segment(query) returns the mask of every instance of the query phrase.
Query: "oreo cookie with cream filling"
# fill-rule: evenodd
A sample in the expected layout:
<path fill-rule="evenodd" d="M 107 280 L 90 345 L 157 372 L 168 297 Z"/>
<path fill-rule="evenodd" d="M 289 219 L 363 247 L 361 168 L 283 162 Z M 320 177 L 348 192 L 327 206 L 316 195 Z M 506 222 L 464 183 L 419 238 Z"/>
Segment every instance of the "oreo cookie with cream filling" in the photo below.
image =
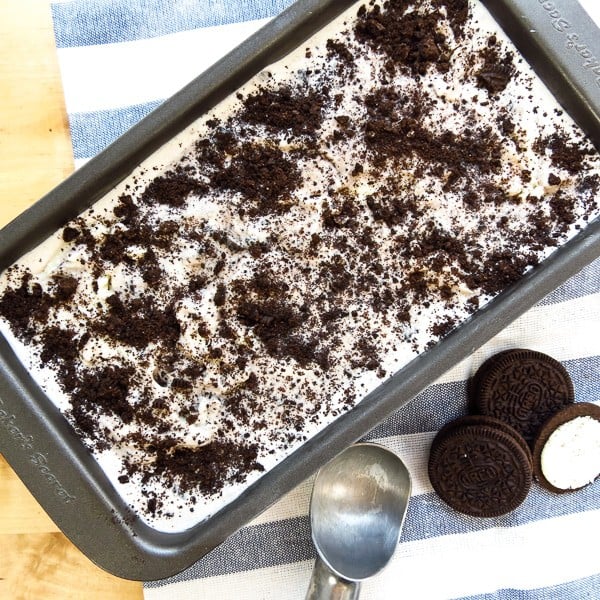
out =
<path fill-rule="evenodd" d="M 579 402 L 563 408 L 544 424 L 536 438 L 533 448 L 534 474 L 540 485 L 553 492 L 563 493 L 580 489 L 593 482 L 600 474 L 600 406 L 585 402 Z"/>
<path fill-rule="evenodd" d="M 564 407 L 574 402 L 574 388 L 568 372 L 558 361 L 543 353 L 525 349 L 516 349 L 502 352 L 485 362 L 474 377 L 472 409 L 479 414 L 496 417 L 515 428 L 531 446 L 542 424 L 554 414 Z"/>

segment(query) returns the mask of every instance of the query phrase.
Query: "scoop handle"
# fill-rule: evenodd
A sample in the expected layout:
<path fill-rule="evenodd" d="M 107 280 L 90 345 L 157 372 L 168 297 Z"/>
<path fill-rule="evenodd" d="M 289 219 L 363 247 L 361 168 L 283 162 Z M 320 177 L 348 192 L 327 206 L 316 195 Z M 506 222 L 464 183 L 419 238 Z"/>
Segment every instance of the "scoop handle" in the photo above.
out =
<path fill-rule="evenodd" d="M 318 556 L 315 562 L 312 573 L 311 579 L 305 600 L 358 600 L 360 591 L 360 583 L 340 578 L 329 569 L 322 559 Z"/>

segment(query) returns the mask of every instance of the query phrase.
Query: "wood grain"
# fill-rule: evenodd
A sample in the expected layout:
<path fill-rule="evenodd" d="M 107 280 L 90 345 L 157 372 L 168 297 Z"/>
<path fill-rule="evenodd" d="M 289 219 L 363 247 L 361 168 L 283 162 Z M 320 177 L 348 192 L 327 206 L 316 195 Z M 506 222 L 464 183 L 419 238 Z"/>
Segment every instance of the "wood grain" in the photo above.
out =
<path fill-rule="evenodd" d="M 141 584 L 115 578 L 94 565 L 60 533 L 28 534 L 5 534 L 0 536 L 0 554 L 2 561 L 0 568 L 0 598 L 14 600 L 101 600 L 126 600 L 142 597 Z"/>
<path fill-rule="evenodd" d="M 73 157 L 53 35 L 49 4 L 48 0 L 0 0 L 0 227 L 8 222 L 66 177 L 73 169 Z M 99 569 L 63 536 L 0 455 L 0 598 L 10 600 L 140 600 L 143 596 L 141 583 L 118 579 Z"/>
<path fill-rule="evenodd" d="M 0 5 L 0 195 L 0 222 L 4 223 L 13 218 L 49 190 L 73 170 L 73 159 L 55 48 L 48 2 L 44 0 L 1 0 Z"/>
<path fill-rule="evenodd" d="M 57 527 L 40 506 L 0 454 L 0 538 L 6 534 L 34 533 L 38 534 L 59 532 Z M 2 555 L 0 553 L 0 574 L 2 571 Z"/>

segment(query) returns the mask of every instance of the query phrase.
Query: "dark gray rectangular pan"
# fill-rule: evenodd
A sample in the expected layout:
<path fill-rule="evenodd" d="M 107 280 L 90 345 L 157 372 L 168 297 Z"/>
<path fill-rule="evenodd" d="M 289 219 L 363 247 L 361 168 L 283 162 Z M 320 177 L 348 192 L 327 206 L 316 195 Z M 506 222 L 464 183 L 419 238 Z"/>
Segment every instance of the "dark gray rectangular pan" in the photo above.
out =
<path fill-rule="evenodd" d="M 174 534 L 156 532 L 131 514 L 61 414 L 26 373 L 4 339 L 0 338 L 0 451 L 62 531 L 92 560 L 113 574 L 130 579 L 153 580 L 170 576 L 190 565 L 341 451 L 359 438 L 571 276 L 600 254 L 600 220 L 595 221 L 516 285 L 505 292 L 425 354 L 413 361 L 360 403 L 253 485 L 238 499 L 206 521 L 185 532 Z M 268 64 L 292 50 L 353 2 L 349 0 L 300 0 L 172 98 L 2 230 L 0 234 L 0 271 L 102 196 L 154 150 Z M 528 60 L 575 119 L 600 149 L 600 32 L 574 0 L 490 0 L 485 2 Z"/>

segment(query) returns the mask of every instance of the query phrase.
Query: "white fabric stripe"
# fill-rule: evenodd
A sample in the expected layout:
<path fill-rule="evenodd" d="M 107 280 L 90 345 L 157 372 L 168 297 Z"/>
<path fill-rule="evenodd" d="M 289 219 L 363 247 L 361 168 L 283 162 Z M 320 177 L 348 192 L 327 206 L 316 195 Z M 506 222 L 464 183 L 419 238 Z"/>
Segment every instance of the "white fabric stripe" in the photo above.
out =
<path fill-rule="evenodd" d="M 593 575 L 598 570 L 597 540 L 600 533 L 600 510 L 532 522 L 518 527 L 499 529 L 491 528 L 472 533 L 416 541 L 400 545 L 389 567 L 379 576 L 379 580 L 366 582 L 364 589 L 363 600 L 385 599 L 392 590 L 397 589 L 399 575 L 406 590 L 418 591 L 417 596 L 420 600 L 442 600 L 484 593 L 507 588 L 536 589 Z"/>
<path fill-rule="evenodd" d="M 506 588 L 527 589 L 541 588 L 590 576 L 597 572 L 597 554 L 594 550 L 600 531 L 600 509 L 526 524 L 521 526 L 503 529 L 487 529 L 473 533 L 433 538 L 400 544 L 389 566 L 378 576 L 364 583 L 361 598 L 365 600 L 387 600 L 398 597 L 415 597 L 421 600 L 443 600 L 484 593 Z M 200 597 L 202 590 L 209 590 L 212 598 L 243 598 L 247 600 L 302 600 L 305 596 L 313 561 L 303 561 L 281 567 L 267 568 L 204 579 L 200 583 L 193 581 L 172 584 L 159 588 L 146 588 L 144 592 L 146 600 L 157 600 L 168 597 L 180 600 L 190 600 Z"/>
<path fill-rule="evenodd" d="M 591 18 L 600 26 L 600 3 L 598 3 L 598 0 L 578 0 L 583 7 L 588 13 Z"/>
<path fill-rule="evenodd" d="M 181 32 L 156 38 L 121 43 L 58 49 L 60 67 L 68 112 L 89 112 L 124 107 L 168 98 L 267 22 L 269 18 Z"/>
<path fill-rule="evenodd" d="M 519 346 L 545 353 L 560 361 L 595 356 L 598 352 L 598 339 L 600 339 L 600 292 L 594 294 L 547 306 L 537 306 L 532 308 L 471 355 L 444 374 L 436 383 L 445 383 L 464 380 L 470 376 L 483 361 L 497 352 L 514 347 L 517 339 Z"/>
<path fill-rule="evenodd" d="M 187 600 L 223 600 L 227 599 L 254 600 L 304 600 L 312 567 L 312 561 L 302 561 L 286 565 L 284 569 L 277 567 L 260 569 L 219 577 L 181 582 L 158 588 L 144 588 L 144 600 L 162 600 L 166 599 Z M 397 596 L 389 594 L 386 600 Z M 362 600 L 369 600 L 366 596 L 362 595 Z"/>
<path fill-rule="evenodd" d="M 74 165 L 75 169 L 78 169 L 79 168 L 89 161 L 92 158 L 83 158 L 77 159 L 78 158 L 74 159 Z"/>

